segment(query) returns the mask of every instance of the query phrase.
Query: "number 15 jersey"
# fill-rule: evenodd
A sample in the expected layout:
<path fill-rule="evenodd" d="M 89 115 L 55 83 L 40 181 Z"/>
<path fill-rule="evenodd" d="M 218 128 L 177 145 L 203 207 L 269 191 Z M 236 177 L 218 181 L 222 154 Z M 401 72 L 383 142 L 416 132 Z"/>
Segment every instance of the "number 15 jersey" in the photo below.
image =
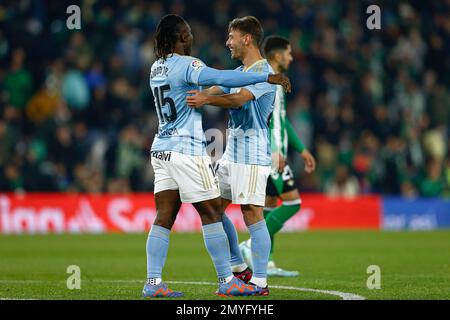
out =
<path fill-rule="evenodd" d="M 206 155 L 206 142 L 202 125 L 202 117 L 200 111 L 188 107 L 186 100 L 188 90 L 199 90 L 198 81 L 201 70 L 207 66 L 194 57 L 171 54 L 165 60 L 161 59 L 156 60 L 151 68 L 150 79 L 150 85 L 154 98 L 156 110 L 159 121 L 158 131 L 152 144 L 151 151 L 172 151 L 193 156 L 202 156 Z"/>

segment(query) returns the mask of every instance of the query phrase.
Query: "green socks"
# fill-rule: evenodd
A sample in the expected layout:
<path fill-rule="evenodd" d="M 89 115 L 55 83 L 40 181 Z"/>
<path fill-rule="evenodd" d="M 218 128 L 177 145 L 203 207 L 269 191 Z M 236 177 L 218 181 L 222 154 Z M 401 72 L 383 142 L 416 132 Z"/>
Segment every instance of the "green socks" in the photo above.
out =
<path fill-rule="evenodd" d="M 270 252 L 269 261 L 271 261 L 274 249 L 274 237 L 277 232 L 281 230 L 286 221 L 287 221 L 293 216 L 300 210 L 301 204 L 299 200 L 292 201 L 286 201 L 280 206 L 274 209 L 264 209 L 264 215 L 269 233 L 271 241 L 271 248 Z"/>

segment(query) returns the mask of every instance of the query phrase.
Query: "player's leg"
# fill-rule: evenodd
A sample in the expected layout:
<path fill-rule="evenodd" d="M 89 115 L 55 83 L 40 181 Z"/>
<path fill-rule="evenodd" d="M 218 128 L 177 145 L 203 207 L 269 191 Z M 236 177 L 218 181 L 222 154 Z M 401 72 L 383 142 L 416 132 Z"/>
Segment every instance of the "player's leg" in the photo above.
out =
<path fill-rule="evenodd" d="M 228 240 L 222 224 L 221 202 L 220 198 L 213 199 L 196 203 L 193 203 L 201 218 L 203 235 L 206 248 L 213 261 L 217 274 L 220 283 L 229 282 L 232 278 L 232 274 L 230 264 L 230 254 L 228 248 Z"/>
<path fill-rule="evenodd" d="M 219 282 L 219 288 L 216 292 L 217 295 L 223 296 L 258 295 L 261 290 L 255 286 L 247 284 L 232 275 L 230 261 L 230 253 L 227 236 L 224 229 L 222 221 L 224 214 L 222 214 L 222 203 L 220 198 L 213 199 L 192 204 L 200 214 L 202 221 L 202 227 L 205 245 L 210 256 L 213 261 L 217 274 Z"/>
<path fill-rule="evenodd" d="M 267 288 L 267 267 L 271 244 L 269 235 L 263 213 L 263 207 L 261 206 L 250 204 L 243 204 L 241 207 L 245 222 L 250 232 L 251 246 L 252 258 L 253 274 L 250 283 L 255 284 L 262 288 Z"/>
<path fill-rule="evenodd" d="M 278 192 L 273 184 L 271 176 L 269 176 L 266 189 L 265 205 L 264 206 L 263 213 L 265 218 L 269 213 L 277 207 L 278 199 Z M 252 264 L 251 243 L 251 239 L 247 239 L 239 244 L 239 248 L 242 255 L 246 264 L 251 268 L 253 268 Z M 271 251 L 272 253 L 273 240 L 274 240 L 271 235 Z M 269 256 L 269 261 L 272 259 L 271 254 Z"/>
<path fill-rule="evenodd" d="M 155 194 L 155 205 L 157 214 L 154 221 L 153 226 L 159 226 L 169 230 L 172 228 L 179 210 L 182 204 L 180 199 L 179 190 L 166 190 Z"/>
<path fill-rule="evenodd" d="M 259 293 L 259 289 L 255 286 L 247 285 L 238 279 L 233 277 L 230 264 L 230 253 L 228 239 L 223 226 L 222 220 L 223 212 L 217 180 L 211 166 L 209 157 L 197 157 L 183 156 L 181 160 L 175 155 L 172 160 L 175 161 L 177 172 L 176 176 L 180 189 L 181 202 L 192 203 L 199 214 L 202 222 L 202 227 L 204 242 L 208 252 L 214 264 L 219 281 L 219 288 L 216 293 L 220 295 L 253 295 Z"/>
<path fill-rule="evenodd" d="M 162 269 L 166 259 L 169 243 L 169 235 L 177 214 L 181 205 L 181 201 L 179 195 L 178 190 L 167 190 L 155 194 L 155 202 L 157 215 L 148 236 L 147 243 L 147 278 L 149 283 L 154 284 L 159 284 L 161 280 Z"/>
<path fill-rule="evenodd" d="M 211 200 L 204 201 L 197 203 L 193 203 L 201 218 L 202 222 L 202 228 L 205 245 L 210 256 L 213 261 L 217 274 L 220 283 L 225 283 L 230 281 L 233 277 L 230 265 L 230 254 L 228 248 L 228 240 L 222 224 L 221 201 L 219 197 Z"/>
<path fill-rule="evenodd" d="M 298 275 L 298 271 L 288 271 L 276 267 L 273 257 L 275 246 L 275 236 L 283 227 L 286 222 L 300 210 L 301 202 L 299 194 L 295 184 L 294 177 L 292 171 L 287 164 L 284 169 L 283 174 L 276 177 L 272 177 L 268 180 L 271 180 L 273 186 L 280 184 L 282 179 L 282 188 L 272 188 L 270 198 L 266 198 L 266 207 L 270 208 L 265 216 L 265 218 L 271 239 L 271 253 L 269 258 L 268 271 L 268 275 L 271 276 L 294 277 Z M 273 195 L 276 193 L 272 191 L 280 192 L 278 196 L 282 201 L 282 205 L 275 208 L 273 207 L 277 205 L 277 200 Z M 278 182 L 274 180 L 278 178 Z"/>
<path fill-rule="evenodd" d="M 288 164 L 286 164 L 281 175 L 271 175 L 267 188 L 267 192 L 271 197 L 266 199 L 266 204 L 267 212 L 265 215 L 267 225 L 272 242 L 271 253 L 272 258 L 275 246 L 274 240 L 275 234 L 279 232 L 287 221 L 300 210 L 301 200 L 295 182 L 293 173 Z M 282 201 L 282 205 L 277 207 L 277 200 L 274 196 L 278 196 Z"/>
<path fill-rule="evenodd" d="M 264 216 L 265 217 L 278 206 L 278 197 L 267 194 L 266 195 L 265 204 L 263 212 Z"/>
<path fill-rule="evenodd" d="M 264 209 L 263 213 L 266 220 L 266 225 L 267 223 L 267 218 L 273 210 L 277 209 L 278 203 L 278 197 L 276 196 L 269 195 L 267 194 L 266 196 Z M 271 234 L 269 230 L 269 233 L 271 241 L 271 248 L 269 257 L 269 261 L 272 261 L 273 259 L 274 238 L 272 232 Z M 269 182 L 271 178 L 269 176 Z"/>
<path fill-rule="evenodd" d="M 226 199 L 222 197 L 221 200 L 221 211 L 224 212 L 226 211 L 227 207 L 231 204 L 231 200 L 230 199 Z"/>
<path fill-rule="evenodd" d="M 169 239 L 170 231 L 173 225 L 180 207 L 181 203 L 178 185 L 171 175 L 170 168 L 170 161 L 161 159 L 153 155 L 151 161 L 155 176 L 154 188 L 155 198 L 155 203 L 157 215 L 148 236 L 146 245 L 147 261 L 147 280 L 143 292 L 144 297 L 148 298 L 159 297 L 175 297 L 182 296 L 182 292 L 175 292 L 168 288 L 166 284 L 162 281 L 162 270 L 166 259 L 169 243 Z"/>
<path fill-rule="evenodd" d="M 143 291 L 144 297 L 178 297 L 184 295 L 180 292 L 175 292 L 168 288 L 166 284 L 162 280 L 162 270 L 166 260 L 169 243 L 169 235 L 177 214 L 181 205 L 181 202 L 178 190 L 165 190 L 155 194 L 155 203 L 157 214 L 156 218 L 149 233 L 146 245 L 147 261 L 147 280 Z"/>
<path fill-rule="evenodd" d="M 232 278 L 232 274 L 229 261 L 230 255 L 228 248 L 228 240 L 222 225 L 222 217 L 220 193 L 215 175 L 209 157 L 184 155 L 173 153 L 172 156 L 174 175 L 180 188 L 181 201 L 185 203 L 191 203 L 200 215 L 204 240 L 207 250 L 212 259 L 220 282 L 227 282 Z"/>
<path fill-rule="evenodd" d="M 227 199 L 222 198 L 222 209 L 224 213 L 222 219 L 223 227 L 225 231 L 227 236 L 230 249 L 230 257 L 231 269 L 234 274 L 240 273 L 246 270 L 248 266 L 246 265 L 242 256 L 239 249 L 238 236 L 237 231 L 232 221 L 228 217 L 225 212 L 226 207 L 232 202 Z"/>
<path fill-rule="evenodd" d="M 227 161 L 221 161 L 223 160 L 217 162 L 216 167 L 216 175 L 218 179 L 222 199 L 222 212 L 224 213 L 222 219 L 223 226 L 227 236 L 229 244 L 231 257 L 230 264 L 231 262 L 231 269 L 234 275 L 245 282 L 250 280 L 252 273 L 245 262 L 240 250 L 238 240 L 238 235 L 235 226 L 225 213 L 227 208 L 231 202 L 231 191 L 229 171 L 229 167 Z"/>
<path fill-rule="evenodd" d="M 230 163 L 230 176 L 232 199 L 232 203 L 240 204 L 245 222 L 250 232 L 252 257 L 253 274 L 250 282 L 264 289 L 261 294 L 268 295 L 267 280 L 266 270 L 270 251 L 270 238 L 264 218 L 263 214 L 263 210 L 267 180 L 270 172 L 270 167 L 254 165 L 249 165 L 234 163 Z"/>
<path fill-rule="evenodd" d="M 270 211 L 265 217 L 268 229 L 271 237 L 274 237 L 276 233 L 280 231 L 286 222 L 299 211 L 301 206 L 301 202 L 298 190 L 296 189 L 284 193 L 279 196 L 282 201 L 282 205 Z"/>

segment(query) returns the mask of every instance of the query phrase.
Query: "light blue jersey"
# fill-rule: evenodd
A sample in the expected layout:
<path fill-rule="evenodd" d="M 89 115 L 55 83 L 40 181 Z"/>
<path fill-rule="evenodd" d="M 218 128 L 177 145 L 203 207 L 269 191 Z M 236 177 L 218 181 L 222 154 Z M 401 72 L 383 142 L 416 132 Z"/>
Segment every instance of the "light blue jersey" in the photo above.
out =
<path fill-rule="evenodd" d="M 239 108 L 229 109 L 229 131 L 225 153 L 224 152 L 223 158 L 229 161 L 242 164 L 255 165 L 270 166 L 272 161 L 271 158 L 270 135 L 268 125 L 274 106 L 276 86 L 268 83 L 256 83 L 258 84 L 242 87 L 248 90 L 253 94 L 254 98 Z M 265 72 L 273 73 L 273 70 L 267 60 L 263 59 L 258 61 L 247 69 L 241 66 L 235 70 L 260 73 Z M 240 88 L 229 89 L 225 87 L 220 88 L 226 93 L 236 93 Z"/>
<path fill-rule="evenodd" d="M 243 73 L 238 71 L 218 70 L 207 67 L 201 60 L 188 56 L 181 56 L 177 54 L 170 54 L 166 60 L 159 59 L 152 65 L 150 77 L 150 84 L 154 98 L 155 106 L 159 121 L 159 128 L 151 148 L 151 152 L 173 151 L 193 156 L 201 156 L 206 155 L 206 142 L 202 125 L 201 113 L 197 110 L 188 107 L 186 102 L 187 90 L 199 90 L 199 85 L 222 85 L 230 87 L 254 84 L 267 81 L 270 72 L 260 73 Z"/>
<path fill-rule="evenodd" d="M 188 107 L 186 103 L 187 90 L 199 90 L 198 82 L 198 78 L 202 68 L 207 67 L 199 60 L 189 56 L 182 56 L 177 54 L 173 54 L 168 56 L 166 60 L 159 59 L 152 65 L 150 77 L 150 86 L 154 97 L 156 110 L 159 121 L 159 128 L 152 145 L 151 151 L 173 151 L 194 156 L 199 156 L 206 155 L 205 147 L 206 142 L 202 125 L 202 117 L 200 111 Z"/>

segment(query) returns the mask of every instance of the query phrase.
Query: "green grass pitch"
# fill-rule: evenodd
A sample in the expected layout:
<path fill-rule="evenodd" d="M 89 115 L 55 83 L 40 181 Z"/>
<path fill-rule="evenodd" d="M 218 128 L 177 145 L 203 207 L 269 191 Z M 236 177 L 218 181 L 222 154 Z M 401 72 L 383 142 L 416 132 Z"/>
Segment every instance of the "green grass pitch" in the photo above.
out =
<path fill-rule="evenodd" d="M 277 235 L 275 259 L 279 266 L 300 272 L 300 278 L 270 278 L 269 285 L 328 290 L 356 294 L 369 299 L 450 299 L 450 230 L 426 232 L 342 231 L 312 231 L 297 233 L 282 233 Z M 104 235 L 70 235 L 0 236 L 0 299 L 141 299 L 141 292 L 146 272 L 146 259 L 145 250 L 146 234 L 108 234 Z M 217 282 L 212 263 L 206 251 L 201 234 L 197 233 L 172 233 L 170 240 L 170 247 L 163 277 L 165 281 Z M 263 300 L 286 299 L 342 299 L 338 296 L 312 291 L 303 291 L 272 288 L 269 297 L 242 298 Z M 175 282 L 170 284 L 171 288 L 183 291 L 186 299 L 223 299 L 213 295 L 216 285 L 194 285 Z M 78 265 L 81 269 L 81 290 L 67 290 L 66 281 L 69 276 L 66 272 L 68 265 Z M 369 275 L 366 268 L 370 265 L 378 265 L 381 270 L 381 289 L 369 290 L 366 285 Z M 240 234 L 240 240 L 246 239 L 246 234 Z"/>

